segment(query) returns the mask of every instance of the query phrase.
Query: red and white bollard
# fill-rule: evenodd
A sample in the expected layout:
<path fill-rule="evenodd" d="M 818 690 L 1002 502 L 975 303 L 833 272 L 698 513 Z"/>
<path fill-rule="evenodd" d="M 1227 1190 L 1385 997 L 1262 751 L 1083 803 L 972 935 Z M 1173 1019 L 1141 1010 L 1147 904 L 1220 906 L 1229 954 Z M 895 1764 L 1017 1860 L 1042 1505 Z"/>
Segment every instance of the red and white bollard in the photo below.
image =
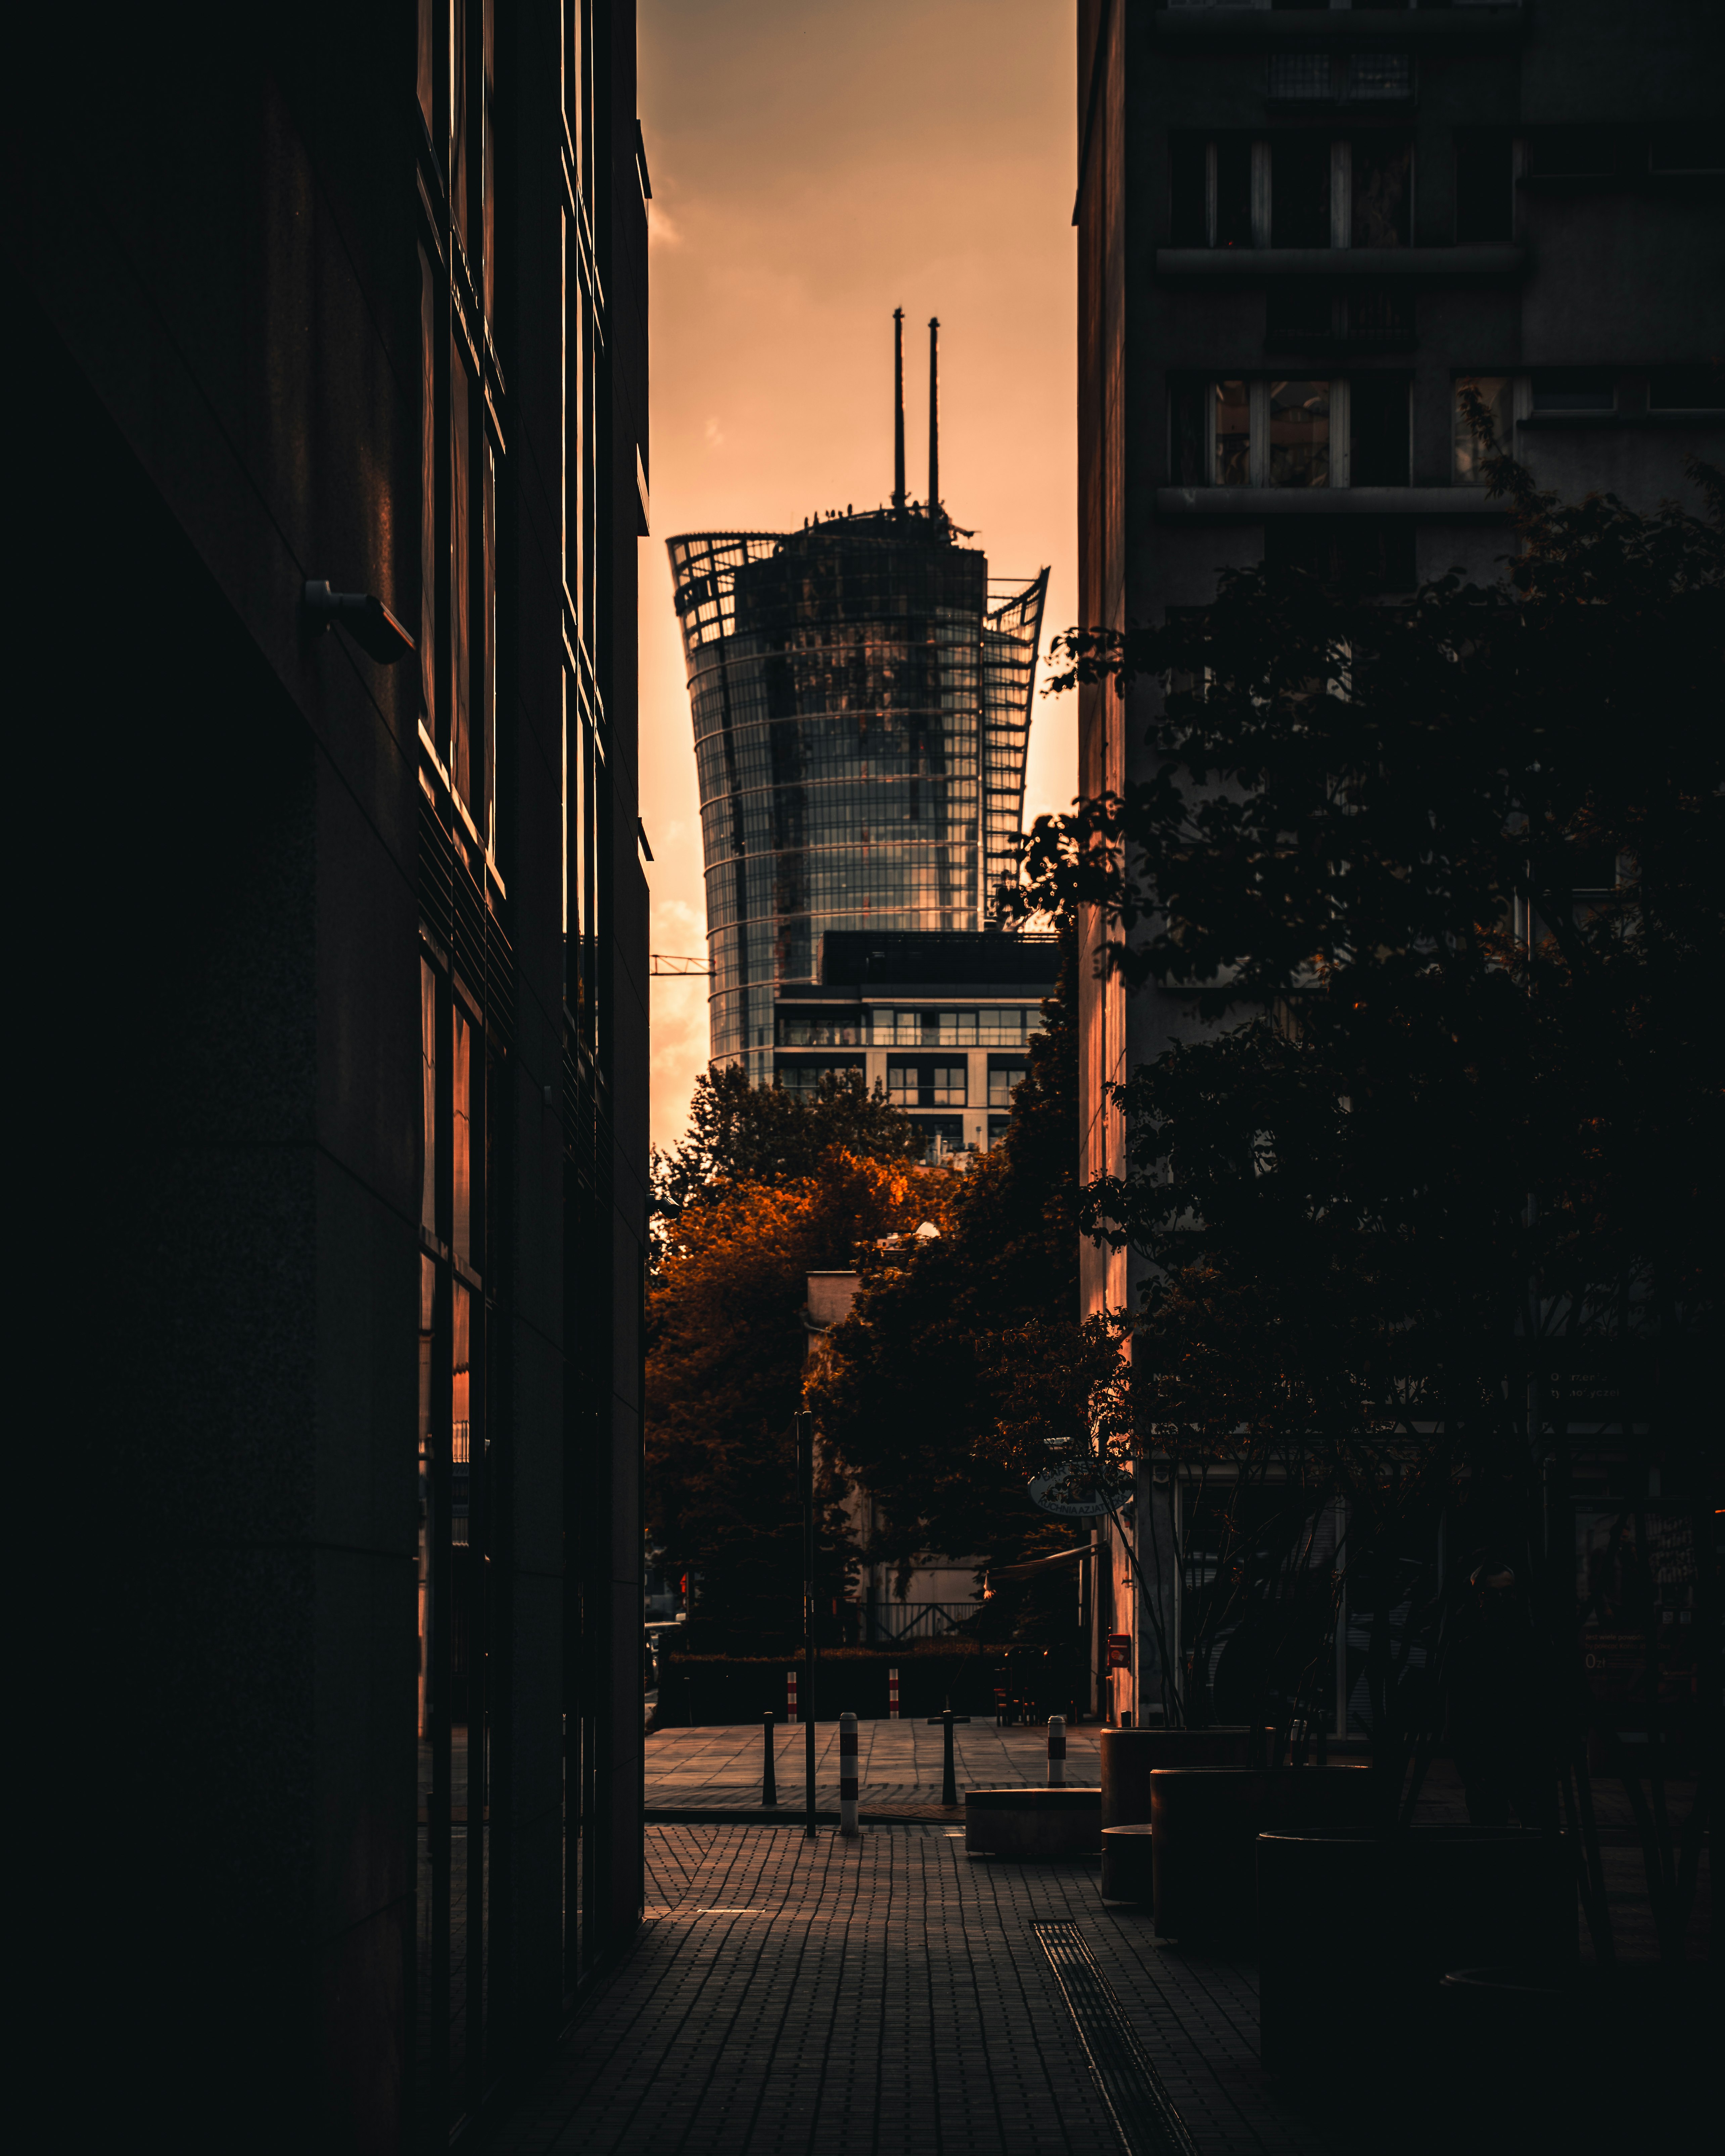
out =
<path fill-rule="evenodd" d="M 839 1758 L 840 1837 L 855 1838 L 858 1833 L 858 1720 L 854 1712 L 842 1712 L 839 1723 Z"/>
<path fill-rule="evenodd" d="M 793 1668 L 787 1671 L 788 1699 L 787 1721 L 790 1724 L 795 1725 L 798 1721 L 798 1671 Z"/>
<path fill-rule="evenodd" d="M 899 1671 L 894 1667 L 888 1670 L 888 1719 L 900 1719 Z"/>
<path fill-rule="evenodd" d="M 1062 1716 L 1050 1717 L 1047 1727 L 1047 1785 L 1052 1788 L 1064 1786 L 1066 1752 L 1065 1722 Z"/>

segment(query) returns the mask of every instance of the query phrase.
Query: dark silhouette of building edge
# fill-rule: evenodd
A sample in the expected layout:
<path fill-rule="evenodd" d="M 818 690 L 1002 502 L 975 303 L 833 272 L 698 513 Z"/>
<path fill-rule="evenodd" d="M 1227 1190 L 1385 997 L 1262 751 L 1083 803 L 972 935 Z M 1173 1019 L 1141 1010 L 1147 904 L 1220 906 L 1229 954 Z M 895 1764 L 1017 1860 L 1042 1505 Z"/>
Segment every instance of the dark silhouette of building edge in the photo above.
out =
<path fill-rule="evenodd" d="M 646 1152 L 646 899 L 636 796 L 635 557 L 647 511 L 645 159 L 635 118 L 633 6 L 489 7 L 412 6 L 313 15 L 269 1 L 223 18 L 63 14 L 30 28 L 9 136 L 8 284 L 30 405 L 12 459 L 15 708 L 32 931 L 14 1011 L 34 1042 L 19 1218 L 29 1220 L 27 1662 L 18 1696 L 31 1765 L 23 2107 L 49 2105 L 71 2145 L 341 2152 L 448 2146 L 532 2060 L 632 1935 L 640 1913 L 640 1330 Z M 420 1500 L 429 1522 L 428 1741 L 416 1743 Z M 308 582 L 355 603 L 309 611 Z"/>

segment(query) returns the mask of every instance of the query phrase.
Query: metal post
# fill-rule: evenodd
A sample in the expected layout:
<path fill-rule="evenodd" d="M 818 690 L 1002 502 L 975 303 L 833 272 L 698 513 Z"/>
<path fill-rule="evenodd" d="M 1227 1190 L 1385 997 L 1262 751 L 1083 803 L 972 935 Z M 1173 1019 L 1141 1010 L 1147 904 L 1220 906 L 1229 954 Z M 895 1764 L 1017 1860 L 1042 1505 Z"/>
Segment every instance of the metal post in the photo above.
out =
<path fill-rule="evenodd" d="M 859 1794 L 857 1717 L 854 1712 L 841 1713 L 839 1722 L 839 1762 L 840 1832 L 842 1838 L 855 1838 L 858 1833 L 858 1799 Z"/>
<path fill-rule="evenodd" d="M 762 1802 L 764 1808 L 776 1806 L 778 1801 L 776 1784 L 776 1770 L 774 1742 L 774 1717 L 773 1710 L 765 1710 L 763 1720 L 764 1756 Z"/>
<path fill-rule="evenodd" d="M 788 1725 L 796 1726 L 799 1718 L 798 1693 L 798 1675 L 795 1668 L 787 1671 L 788 1712 L 787 1718 Z"/>
<path fill-rule="evenodd" d="M 1047 1728 L 1047 1785 L 1051 1788 L 1064 1786 L 1066 1750 L 1065 1724 L 1064 1717 L 1057 1715 L 1049 1718 Z"/>
<path fill-rule="evenodd" d="M 796 1419 L 804 1530 L 804 1570 L 805 1674 L 807 1697 L 803 1707 L 805 1738 L 805 1837 L 816 1836 L 815 1640 L 815 1575 L 814 1445 L 813 1414 L 804 1410 Z"/>
<path fill-rule="evenodd" d="M 900 1718 L 900 1699 L 899 1673 L 896 1666 L 888 1670 L 888 1719 L 896 1720 Z"/>
<path fill-rule="evenodd" d="M 957 1801 L 956 1782 L 954 1747 L 954 1718 L 948 1698 L 943 1708 L 942 1717 L 943 1743 L 943 1774 L 942 1803 L 945 1807 L 956 1807 Z"/>

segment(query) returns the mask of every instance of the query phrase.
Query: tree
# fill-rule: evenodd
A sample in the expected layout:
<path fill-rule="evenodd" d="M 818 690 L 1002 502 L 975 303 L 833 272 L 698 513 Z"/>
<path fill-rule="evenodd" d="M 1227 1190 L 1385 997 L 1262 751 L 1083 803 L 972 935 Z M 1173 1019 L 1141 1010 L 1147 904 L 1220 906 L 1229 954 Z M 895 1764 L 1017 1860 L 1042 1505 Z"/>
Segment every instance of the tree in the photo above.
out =
<path fill-rule="evenodd" d="M 675 1217 L 692 1198 L 718 1180 L 772 1183 L 814 1173 L 824 1158 L 836 1148 L 869 1159 L 904 1159 L 918 1150 L 919 1140 L 911 1120 L 890 1104 L 879 1087 L 870 1093 L 860 1070 L 823 1072 L 814 1093 L 751 1086 L 742 1065 L 732 1064 L 696 1078 L 686 1137 L 667 1153 L 655 1152 L 653 1167 L 655 1211 L 662 1217 Z"/>
<path fill-rule="evenodd" d="M 879 1527 L 868 1558 L 897 1565 L 901 1581 L 919 1553 L 930 1548 L 1004 1564 L 1073 1544 L 1072 1529 L 1033 1508 L 1025 1493 L 1026 1474 L 1049 1464 L 1044 1439 L 1070 1430 L 1115 1350 L 1079 1326 L 1077 1312 L 1077 1056 L 1074 939 L 1067 926 L 1056 988 L 1045 1003 L 1004 1137 L 956 1178 L 941 1238 L 916 1245 L 862 1250 L 860 1286 L 850 1319 L 834 1328 L 810 1395 L 824 1435 L 849 1476 L 874 1499 Z M 1071 1579 L 1062 1576 L 1045 1589 L 1063 1614 L 1071 1601 Z M 1026 1598 L 1004 1597 L 1003 1613 Z"/>
<path fill-rule="evenodd" d="M 1378 1568 L 1419 1506 L 1445 1504 L 1459 1477 L 1537 1595 L 1567 1774 L 1574 1764 L 1579 1691 L 1565 1447 L 1572 1419 L 1641 1424 L 1669 1467 L 1697 1445 L 1700 1356 L 1719 1322 L 1718 1163 L 1725 1158 L 1709 982 L 1725 958 L 1725 737 L 1717 718 L 1725 634 L 1725 537 L 1718 475 L 1692 465 L 1708 514 L 1670 504 L 1642 516 L 1608 495 L 1560 505 L 1488 441 L 1487 477 L 1513 500 L 1519 551 L 1495 586 L 1441 578 L 1401 604 L 1266 568 L 1224 574 L 1211 608 L 1158 628 L 1069 636 L 1067 680 L 1159 680 L 1151 778 L 1036 827 L 1024 903 L 1101 907 L 1119 972 L 1189 998 L 1194 1034 L 1119 1089 L 1130 1132 L 1127 1173 L 1086 1193 L 1081 1217 L 1149 1261 L 1132 1347 L 1137 1435 L 1163 1448 L 1285 1449 L 1378 1509 Z M 1436 1611 L 1453 1606 L 1454 1578 L 1421 1589 Z"/>
<path fill-rule="evenodd" d="M 768 1651 L 793 1645 L 802 1636 L 800 1510 L 790 1418 L 801 1407 L 808 1352 L 807 1273 L 850 1267 L 859 1246 L 942 1219 L 948 1176 L 833 1148 L 814 1153 L 795 1132 L 783 1142 L 780 1159 L 810 1157 L 812 1173 L 762 1177 L 726 1176 L 692 1188 L 673 1217 L 649 1297 L 645 1487 L 648 1531 L 674 1568 L 701 1576 L 690 1640 L 731 1651 Z M 824 1604 L 845 1596 L 851 1558 L 830 1487 L 824 1493 L 819 1594 Z M 814 1120 L 821 1111 L 790 1103 Z"/>

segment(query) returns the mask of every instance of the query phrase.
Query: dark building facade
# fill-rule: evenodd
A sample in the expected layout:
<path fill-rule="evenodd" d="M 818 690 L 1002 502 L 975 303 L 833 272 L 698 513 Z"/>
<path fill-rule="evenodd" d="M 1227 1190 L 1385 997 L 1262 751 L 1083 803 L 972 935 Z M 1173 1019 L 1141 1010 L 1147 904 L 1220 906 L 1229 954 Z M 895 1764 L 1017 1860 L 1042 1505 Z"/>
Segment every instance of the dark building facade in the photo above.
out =
<path fill-rule="evenodd" d="M 1220 568 L 1280 559 L 1399 593 L 1456 564 L 1485 581 L 1511 542 L 1503 504 L 1487 501 L 1459 396 L 1472 382 L 1538 484 L 1571 496 L 1608 488 L 1641 509 L 1686 492 L 1683 454 L 1725 452 L 1725 292 L 1718 275 L 1721 202 L 1725 192 L 1725 16 L 1705 0 L 1540 0 L 1540 3 L 1307 8 L 1081 0 L 1079 13 L 1080 611 L 1084 623 L 1119 629 L 1209 601 Z M 1106 1086 L 1155 1056 L 1189 1021 L 1179 997 L 1100 982 L 1080 967 L 1084 1173 L 1119 1173 L 1124 1137 Z M 1122 698 L 1100 686 L 1081 690 L 1079 786 L 1087 797 L 1142 778 L 1154 684 L 1140 680 Z M 1082 1247 L 1085 1310 L 1128 1300 L 1128 1257 Z M 1141 1712 L 1152 1695 L 1143 1656 L 1117 1705 Z M 1113 1586 L 1122 1612 L 1133 1602 L 1122 1563 Z"/>
<path fill-rule="evenodd" d="M 645 888 L 636 805 L 635 557 L 647 508 L 645 161 L 635 116 L 633 5 L 412 0 L 337 17 L 266 3 L 224 22 L 119 18 L 39 38 L 9 167 L 11 279 L 34 383 L 33 423 L 13 463 L 32 666 L 54 711 L 24 756 L 26 784 L 77 824 L 30 994 L 57 1043 L 31 1215 L 44 1228 L 43 1339 L 71 1325 L 35 1517 L 54 1523 L 43 1589 L 58 1650 L 39 1726 L 56 1732 L 46 1994 L 74 2059 L 54 2067 L 93 2146 L 146 2117 L 173 2147 L 379 2152 L 449 2146 L 561 2026 L 578 1988 L 631 1938 L 640 1912 L 640 1337 L 646 1154 Z"/>
<path fill-rule="evenodd" d="M 1058 973 L 1059 937 L 1034 933 L 828 931 L 824 937 L 818 982 L 780 983 L 775 1000 L 773 1081 L 790 1091 L 812 1091 L 827 1072 L 854 1070 L 911 1117 L 931 1161 L 986 1150 L 1004 1132 L 1013 1091 L 1028 1069 L 1027 1045 L 1042 1026 L 1041 1002 L 1051 993 Z"/>

